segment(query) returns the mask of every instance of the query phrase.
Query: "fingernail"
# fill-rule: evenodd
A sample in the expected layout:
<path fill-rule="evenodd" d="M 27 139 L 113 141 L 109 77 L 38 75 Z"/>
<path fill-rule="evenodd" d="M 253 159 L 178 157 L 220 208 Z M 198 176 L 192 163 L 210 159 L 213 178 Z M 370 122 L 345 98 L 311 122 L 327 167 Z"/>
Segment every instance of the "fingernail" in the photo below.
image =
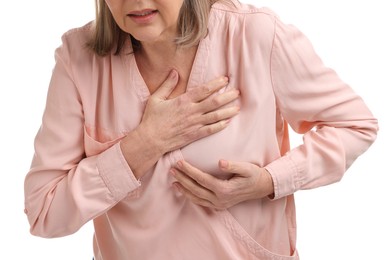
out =
<path fill-rule="evenodd" d="M 170 169 L 169 172 L 170 175 L 174 177 L 175 177 L 176 173 L 174 169 Z"/>
<path fill-rule="evenodd" d="M 219 161 L 220 167 L 221 168 L 227 169 L 228 167 L 228 162 L 225 160 L 221 160 Z"/>
<path fill-rule="evenodd" d="M 222 82 L 224 83 L 228 83 L 229 82 L 229 78 L 227 76 L 223 76 L 221 79 Z"/>
<path fill-rule="evenodd" d="M 177 165 L 178 168 L 182 168 L 183 166 L 183 162 L 182 161 L 178 161 L 176 165 Z"/>
<path fill-rule="evenodd" d="M 177 77 L 177 73 L 176 70 L 172 70 L 170 73 L 169 78 L 174 79 Z"/>

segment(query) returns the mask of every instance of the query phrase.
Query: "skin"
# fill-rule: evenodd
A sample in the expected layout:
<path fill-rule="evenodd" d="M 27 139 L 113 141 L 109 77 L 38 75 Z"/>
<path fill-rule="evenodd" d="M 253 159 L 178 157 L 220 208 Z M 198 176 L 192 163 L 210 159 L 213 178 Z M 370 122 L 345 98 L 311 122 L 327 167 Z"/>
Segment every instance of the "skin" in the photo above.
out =
<path fill-rule="evenodd" d="M 135 176 L 139 179 L 166 153 L 180 148 L 194 141 L 220 131 L 227 127 L 230 118 L 238 114 L 240 108 L 233 106 L 222 107 L 236 99 L 239 95 L 238 91 L 229 91 L 219 95 L 213 96 L 213 94 L 226 85 L 228 81 L 226 77 L 220 77 L 194 89 L 174 98 L 167 98 L 176 86 L 178 79 L 177 71 L 173 71 L 166 80 L 154 94 L 148 100 L 142 120 L 138 127 L 127 135 L 120 143 L 122 151 L 127 161 Z"/>
<path fill-rule="evenodd" d="M 177 19 L 184 0 L 145 0 L 141 1 L 133 0 L 105 0 L 118 26 L 124 31 L 128 33 L 141 42 L 141 49 L 135 53 L 138 67 L 151 93 L 154 93 L 161 85 L 172 70 L 178 71 L 179 77 L 177 86 L 172 92 L 170 97 L 175 97 L 185 92 L 192 65 L 197 51 L 197 46 L 189 48 L 178 48 L 174 41 L 177 35 Z M 130 14 L 144 10 L 150 10 L 157 11 L 155 16 L 151 22 L 142 24 L 135 23 Z"/>
<path fill-rule="evenodd" d="M 220 160 L 219 167 L 222 171 L 229 174 L 234 173 L 233 177 L 227 180 L 222 180 L 200 170 L 184 161 L 179 161 L 175 168 L 171 169 L 170 174 L 178 180 L 173 186 L 194 203 L 206 207 L 213 208 L 219 210 L 226 209 L 244 201 L 255 199 L 259 199 L 268 196 L 272 199 L 273 190 L 272 179 L 269 173 L 263 168 L 251 163 Z"/>
<path fill-rule="evenodd" d="M 184 0 L 111 0 L 105 0 L 116 22 L 121 29 L 130 34 L 144 45 L 147 44 L 151 44 L 155 45 L 160 42 L 160 43 L 169 42 L 176 37 L 176 24 L 180 9 Z M 158 10 L 157 15 L 151 23 L 144 24 L 140 25 L 133 21 L 128 15 L 134 12 L 144 10 Z"/>
<path fill-rule="evenodd" d="M 186 92 L 186 87 L 197 47 L 187 48 L 178 48 L 174 42 L 177 30 L 176 26 L 179 12 L 184 0 L 105 0 L 119 27 L 141 42 L 141 50 L 135 53 L 137 64 L 151 94 L 146 106 L 142 119 L 138 127 L 127 135 L 120 143 L 123 155 L 138 180 L 166 153 L 180 148 L 197 140 L 221 131 L 228 126 L 230 119 L 239 113 L 239 107 L 230 104 L 239 97 L 239 93 L 236 89 L 222 93 L 216 92 L 228 84 L 228 78 L 222 76 Z M 172 185 L 189 199 L 198 205 L 218 209 L 225 209 L 243 201 L 271 196 L 274 190 L 271 175 L 263 168 L 251 163 L 219 160 L 219 168 L 226 173 L 235 173 L 230 180 L 220 180 L 183 161 L 179 161 L 175 167 L 171 169 L 170 174 L 178 180 Z M 128 15 L 143 10 L 153 10 L 155 15 L 148 23 L 137 23 Z"/>

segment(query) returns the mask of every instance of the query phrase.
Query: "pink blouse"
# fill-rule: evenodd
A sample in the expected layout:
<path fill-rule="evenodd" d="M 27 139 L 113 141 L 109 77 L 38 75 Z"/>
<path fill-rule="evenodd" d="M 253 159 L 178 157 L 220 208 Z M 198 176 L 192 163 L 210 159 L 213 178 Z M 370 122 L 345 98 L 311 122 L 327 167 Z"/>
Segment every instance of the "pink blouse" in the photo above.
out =
<path fill-rule="evenodd" d="M 129 40 L 120 55 L 97 56 L 85 47 L 91 24 L 64 33 L 62 46 L 56 50 L 56 63 L 52 76 L 42 123 L 35 140 L 35 152 L 31 168 L 25 180 L 25 207 L 33 236 L 56 237 L 70 235 L 90 220 L 94 222 L 95 233 L 93 241 L 95 260 L 154 259 L 164 260 L 235 259 L 290 260 L 299 258 L 296 249 L 296 224 L 293 192 L 303 189 L 310 189 L 339 181 L 352 162 L 368 148 L 375 139 L 378 123 L 360 97 L 331 70 L 324 65 L 305 36 L 293 26 L 284 24 L 272 11 L 242 4 L 235 8 L 218 3 L 213 5 L 210 15 L 208 36 L 200 42 L 188 84 L 188 90 L 221 75 L 228 75 L 231 81 L 225 89 L 238 88 L 241 94 L 239 102 L 241 111 L 225 130 L 163 155 L 141 181 L 136 179 L 124 158 L 118 142 L 139 124 L 150 93 L 138 70 Z M 276 198 L 245 201 L 226 210 L 215 210 L 195 205 L 172 188 L 173 179 L 167 172 L 181 158 L 204 171 L 222 178 L 230 178 L 218 170 L 218 159 L 250 162 L 266 168 L 272 174 Z M 289 150 L 288 124 L 297 132 L 303 134 L 303 145 Z"/>

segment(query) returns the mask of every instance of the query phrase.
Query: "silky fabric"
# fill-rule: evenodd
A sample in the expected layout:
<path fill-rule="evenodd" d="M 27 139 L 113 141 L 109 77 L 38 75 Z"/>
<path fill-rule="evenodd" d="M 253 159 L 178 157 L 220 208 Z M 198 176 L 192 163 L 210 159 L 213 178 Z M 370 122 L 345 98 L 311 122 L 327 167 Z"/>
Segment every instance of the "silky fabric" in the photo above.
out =
<path fill-rule="evenodd" d="M 325 66 L 306 37 L 294 26 L 285 24 L 271 11 L 265 8 L 258 8 L 233 1 L 236 6 L 215 3 L 211 9 L 207 36 L 200 42 L 188 82 L 187 91 L 222 75 L 229 76 L 230 82 L 221 92 L 235 88 L 240 90 L 240 98 L 236 102 L 241 108 L 239 115 L 235 116 L 226 129 L 162 156 L 140 181 L 135 178 L 121 151 L 119 142 L 140 123 L 150 93 L 138 69 L 130 41 L 126 41 L 124 48 L 119 55 L 98 56 L 85 46 L 91 32 L 91 23 L 69 31 L 62 36 L 63 43 L 55 52 L 56 62 L 49 87 L 47 101 L 42 123 L 35 140 L 35 152 L 31 168 L 25 180 L 25 207 L 33 236 L 58 237 L 72 234 L 89 221 L 93 220 L 95 231 L 93 242 L 95 260 L 149 259 L 190 260 L 206 259 L 211 260 L 231 259 L 294 260 L 299 259 L 296 247 L 296 229 L 294 192 L 303 189 L 311 189 L 339 181 L 353 161 L 367 149 L 376 138 L 377 121 L 360 97 L 329 68 Z M 226 210 L 215 210 L 195 205 L 172 187 L 174 180 L 168 173 L 178 160 L 185 160 L 203 171 L 225 180 L 233 176 L 218 170 L 219 159 L 250 162 L 267 169 L 272 176 L 275 191 L 274 196 L 240 203 Z M 302 145 L 289 150 L 288 123 L 294 131 L 303 135 Z"/>

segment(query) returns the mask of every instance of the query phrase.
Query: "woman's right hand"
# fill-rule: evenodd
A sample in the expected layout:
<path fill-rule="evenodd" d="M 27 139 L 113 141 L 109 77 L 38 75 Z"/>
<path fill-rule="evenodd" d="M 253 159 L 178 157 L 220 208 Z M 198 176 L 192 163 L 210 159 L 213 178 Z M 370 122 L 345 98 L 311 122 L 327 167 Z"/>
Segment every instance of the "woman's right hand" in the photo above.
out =
<path fill-rule="evenodd" d="M 168 98 L 175 88 L 178 82 L 178 74 L 174 69 L 156 92 L 149 99 L 142 120 L 137 130 L 139 135 L 155 145 L 155 146 L 162 154 L 182 147 L 201 138 L 211 135 L 222 130 L 227 126 L 230 119 L 239 113 L 239 107 L 236 105 L 227 105 L 239 97 L 239 91 L 235 89 L 220 93 L 216 93 L 228 84 L 228 77 L 220 77 L 193 89 L 177 97 L 168 100 Z"/>
<path fill-rule="evenodd" d="M 135 177 L 139 179 L 166 153 L 182 147 L 190 143 L 223 130 L 228 124 L 229 120 L 239 112 L 239 107 L 229 103 L 231 103 L 238 98 L 239 94 L 238 90 L 230 90 L 223 93 L 216 93 L 228 84 L 228 79 L 225 77 L 218 78 L 174 98 L 168 98 L 178 84 L 178 72 L 172 71 L 165 81 L 154 94 L 149 97 L 141 122 L 137 128 L 120 141 L 120 146 L 123 154 Z"/>

